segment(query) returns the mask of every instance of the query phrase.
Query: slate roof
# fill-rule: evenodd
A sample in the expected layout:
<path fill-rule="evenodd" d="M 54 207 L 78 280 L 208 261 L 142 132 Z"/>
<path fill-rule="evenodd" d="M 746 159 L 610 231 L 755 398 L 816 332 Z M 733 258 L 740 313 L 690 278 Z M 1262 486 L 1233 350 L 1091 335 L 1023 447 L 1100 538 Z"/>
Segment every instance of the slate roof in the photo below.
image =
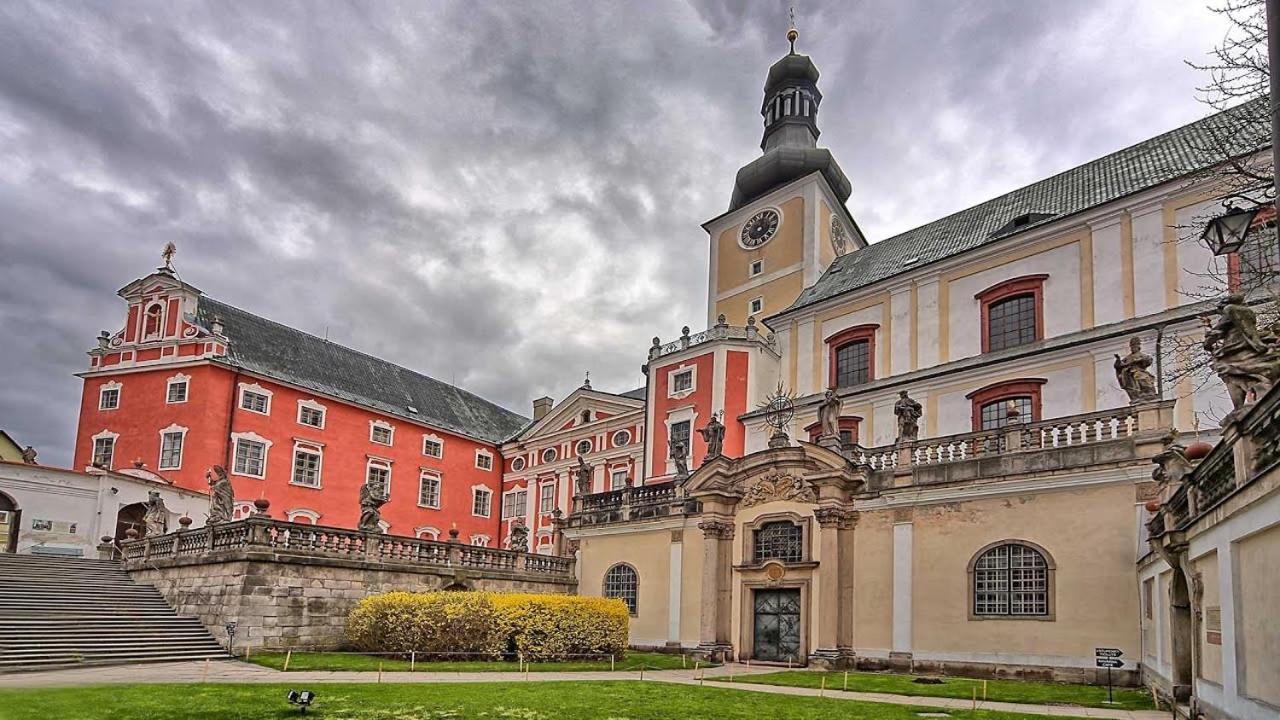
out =
<path fill-rule="evenodd" d="M 618 395 L 625 397 L 643 401 L 647 399 L 647 387 L 641 385 L 641 387 L 621 393 Z"/>
<path fill-rule="evenodd" d="M 891 277 L 1013 235 L 1159 185 L 1186 177 L 1222 162 L 1227 158 L 1255 152 L 1270 145 L 1265 125 L 1246 121 L 1242 118 L 1259 116 L 1253 103 L 1266 103 L 1265 97 L 1184 126 L 906 232 L 839 257 L 814 284 L 802 292 L 795 302 L 781 314 L 868 286 Z M 1050 213 L 1052 217 L 1035 220 L 1011 232 L 994 235 L 1018 216 L 1030 213 Z"/>
<path fill-rule="evenodd" d="M 459 388 L 388 362 L 266 319 L 202 295 L 198 304 L 197 322 L 207 329 L 216 315 L 222 322 L 229 344 L 226 362 L 247 371 L 375 409 L 386 414 L 420 422 L 475 438 L 498 443 L 524 426 L 528 419 Z M 408 411 L 410 405 L 418 410 L 416 414 Z"/>

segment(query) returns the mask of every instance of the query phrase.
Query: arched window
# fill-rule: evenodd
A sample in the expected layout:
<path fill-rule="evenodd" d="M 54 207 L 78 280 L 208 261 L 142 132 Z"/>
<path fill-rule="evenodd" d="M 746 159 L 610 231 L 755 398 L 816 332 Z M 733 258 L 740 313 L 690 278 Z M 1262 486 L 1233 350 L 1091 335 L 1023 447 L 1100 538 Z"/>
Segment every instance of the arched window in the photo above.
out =
<path fill-rule="evenodd" d="M 992 383 L 965 396 L 971 401 L 972 427 L 974 432 L 1002 428 L 1011 424 L 1032 422 L 1041 420 L 1041 390 L 1046 381 L 1040 378 L 1028 378 Z"/>
<path fill-rule="evenodd" d="M 977 293 L 974 297 L 981 303 L 981 345 L 984 353 L 1025 345 L 1041 339 L 1044 335 L 1043 306 L 1043 284 L 1048 275 L 1030 275 L 1005 281 Z"/>
<path fill-rule="evenodd" d="M 970 562 L 968 570 L 971 577 L 971 616 L 977 618 L 987 617 L 1051 619 L 1053 615 L 1053 564 L 1047 553 L 1041 548 L 1028 542 L 1016 540 L 1005 540 L 987 546 L 978 552 Z"/>
<path fill-rule="evenodd" d="M 868 324 L 849 328 L 827 338 L 829 361 L 828 386 L 834 388 L 850 387 L 866 383 L 875 378 L 875 336 L 879 326 L 874 324 Z"/>
<path fill-rule="evenodd" d="M 785 562 L 801 562 L 804 556 L 804 533 L 801 525 L 787 520 L 766 522 L 755 530 L 753 558 L 758 563 L 768 560 L 779 560 Z"/>
<path fill-rule="evenodd" d="M 143 340 L 161 337 L 163 324 L 163 307 L 159 302 L 148 307 L 145 312 L 144 323 Z"/>
<path fill-rule="evenodd" d="M 620 563 L 609 568 L 605 574 L 603 585 L 603 597 L 621 599 L 626 603 L 630 615 L 637 615 L 638 577 L 636 570 L 631 565 Z"/>
<path fill-rule="evenodd" d="M 841 443 L 856 443 L 859 437 L 858 431 L 861 418 L 856 416 L 841 416 L 839 420 L 839 434 Z M 822 429 L 820 423 L 814 423 L 804 428 L 810 443 L 816 443 L 820 437 Z"/>

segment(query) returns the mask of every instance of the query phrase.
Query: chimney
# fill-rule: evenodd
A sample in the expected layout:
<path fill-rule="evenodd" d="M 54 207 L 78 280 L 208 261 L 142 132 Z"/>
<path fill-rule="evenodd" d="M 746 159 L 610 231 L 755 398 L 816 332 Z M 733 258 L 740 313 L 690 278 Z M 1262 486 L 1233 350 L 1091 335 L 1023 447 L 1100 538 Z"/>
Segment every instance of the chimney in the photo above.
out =
<path fill-rule="evenodd" d="M 544 396 L 533 401 L 533 417 L 534 421 L 542 419 L 551 409 L 554 402 L 552 398 Z"/>

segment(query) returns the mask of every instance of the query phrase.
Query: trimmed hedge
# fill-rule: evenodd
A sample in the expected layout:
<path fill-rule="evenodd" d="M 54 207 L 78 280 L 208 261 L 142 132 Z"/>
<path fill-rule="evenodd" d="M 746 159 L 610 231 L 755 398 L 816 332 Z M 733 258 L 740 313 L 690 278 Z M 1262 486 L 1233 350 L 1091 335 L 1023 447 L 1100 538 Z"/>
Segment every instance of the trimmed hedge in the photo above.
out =
<path fill-rule="evenodd" d="M 355 648 L 367 652 L 385 652 L 431 654 L 468 653 L 493 658 L 516 654 L 527 660 L 550 660 L 581 656 L 623 655 L 628 643 L 629 618 L 626 605 L 619 599 L 541 594 L 442 591 L 421 593 L 393 592 L 366 597 L 352 610 L 347 621 L 347 638 Z"/>

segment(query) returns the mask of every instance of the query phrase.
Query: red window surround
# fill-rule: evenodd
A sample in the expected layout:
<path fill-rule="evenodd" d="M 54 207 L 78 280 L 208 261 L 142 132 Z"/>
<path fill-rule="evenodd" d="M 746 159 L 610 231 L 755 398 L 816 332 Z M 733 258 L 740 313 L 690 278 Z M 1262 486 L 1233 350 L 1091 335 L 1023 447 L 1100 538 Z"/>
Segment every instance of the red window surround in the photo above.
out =
<path fill-rule="evenodd" d="M 982 352 L 989 352 L 989 310 L 992 304 L 1015 296 L 1030 294 L 1035 298 L 1036 329 L 1035 340 L 1043 339 L 1044 329 L 1044 316 L 1043 283 L 1049 276 L 1045 274 L 1035 274 L 1006 280 L 991 286 L 975 295 L 981 306 L 981 344 Z"/>
<path fill-rule="evenodd" d="M 971 419 L 973 432 L 981 431 L 982 425 L 981 411 L 982 407 L 996 401 L 1001 401 L 1021 397 L 1031 398 L 1032 422 L 1039 421 L 1041 417 L 1041 392 L 1046 380 L 1041 378 L 1023 378 L 1013 380 L 1003 381 L 987 385 L 966 395 L 971 402 Z"/>
<path fill-rule="evenodd" d="M 851 442 L 858 442 L 859 436 L 859 424 L 863 418 L 856 416 L 843 416 L 839 418 L 839 429 L 841 433 L 848 431 L 850 435 Z M 805 428 L 809 442 L 816 443 L 821 433 L 821 422 L 815 422 Z"/>
<path fill-rule="evenodd" d="M 832 335 L 825 340 L 828 350 L 828 358 L 829 372 L 828 387 L 835 388 L 837 384 L 837 354 L 840 348 L 855 342 L 866 341 L 868 345 L 868 381 L 875 380 L 876 334 L 880 324 L 863 324 L 846 329 Z"/>

